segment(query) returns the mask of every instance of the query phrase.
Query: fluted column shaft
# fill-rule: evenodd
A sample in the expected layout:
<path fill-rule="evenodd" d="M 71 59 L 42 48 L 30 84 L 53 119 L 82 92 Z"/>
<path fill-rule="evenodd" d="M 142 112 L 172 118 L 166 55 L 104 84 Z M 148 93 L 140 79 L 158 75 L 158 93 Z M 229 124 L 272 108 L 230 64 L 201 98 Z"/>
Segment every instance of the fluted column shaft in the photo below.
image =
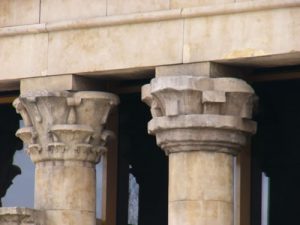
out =
<path fill-rule="evenodd" d="M 56 92 L 54 93 L 46 92 L 44 93 L 34 93 L 30 95 L 22 96 L 15 100 L 14 105 L 23 118 L 25 127 L 18 130 L 16 135 L 22 139 L 26 146 L 26 151 L 29 155 L 36 166 L 35 171 L 35 208 L 45 212 L 45 225 L 56 225 L 60 224 L 69 225 L 95 225 L 96 221 L 96 183 L 95 166 L 100 160 L 102 153 L 106 151 L 105 143 L 111 132 L 105 130 L 105 124 L 110 111 L 112 107 L 118 104 L 118 97 L 112 94 L 100 92 Z"/>
<path fill-rule="evenodd" d="M 253 89 L 243 81 L 232 78 L 215 78 L 184 76 L 168 77 L 159 77 L 152 80 L 150 84 L 143 87 L 142 98 L 151 108 L 153 118 L 148 125 L 148 132 L 156 136 L 157 143 L 169 156 L 169 225 L 233 225 L 233 158 L 246 143 L 249 135 L 255 133 L 256 125 L 251 119 L 252 113 L 252 106 L 255 99 Z"/>

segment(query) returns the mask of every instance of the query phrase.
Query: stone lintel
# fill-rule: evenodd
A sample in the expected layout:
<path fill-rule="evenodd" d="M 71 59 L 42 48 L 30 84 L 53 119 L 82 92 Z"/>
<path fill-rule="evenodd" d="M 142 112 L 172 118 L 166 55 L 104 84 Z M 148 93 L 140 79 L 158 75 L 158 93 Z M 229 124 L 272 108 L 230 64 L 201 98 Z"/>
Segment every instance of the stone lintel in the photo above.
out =
<path fill-rule="evenodd" d="M 55 91 L 74 91 L 97 90 L 105 90 L 106 84 L 103 82 L 100 83 L 95 81 L 94 79 L 71 74 L 67 74 L 65 75 L 53 76 L 37 77 L 22 79 L 20 83 L 20 89 L 21 95 L 35 92 L 48 91 L 54 92 Z"/>
<path fill-rule="evenodd" d="M 228 65 L 212 62 L 200 62 L 198 63 L 194 63 L 180 64 L 156 67 L 156 77 L 167 76 L 183 76 L 181 75 L 198 76 L 209 77 L 213 78 L 220 77 L 228 77 L 230 74 L 230 77 L 242 78 L 246 75 L 250 74 L 252 70 L 252 69 L 248 68 Z"/>

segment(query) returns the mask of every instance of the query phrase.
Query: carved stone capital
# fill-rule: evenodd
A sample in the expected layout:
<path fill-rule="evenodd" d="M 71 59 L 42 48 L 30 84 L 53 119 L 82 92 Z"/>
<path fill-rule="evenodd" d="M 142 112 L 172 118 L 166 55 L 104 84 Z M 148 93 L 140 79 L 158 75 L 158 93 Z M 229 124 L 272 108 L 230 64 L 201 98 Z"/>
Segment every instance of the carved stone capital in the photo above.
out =
<path fill-rule="evenodd" d="M 0 208 L 0 224 L 3 225 L 43 225 L 43 221 L 42 212 L 40 211 L 35 210 L 27 208 Z"/>
<path fill-rule="evenodd" d="M 105 130 L 105 124 L 110 111 L 119 101 L 117 96 L 109 93 L 84 91 L 82 92 L 43 92 L 24 95 L 15 100 L 13 104 L 24 120 L 25 127 L 18 130 L 16 135 L 23 140 L 26 146 L 26 151 L 34 162 L 58 160 L 85 161 L 95 163 L 99 161 L 102 154 L 106 149 L 105 145 L 108 138 L 113 134 L 109 131 Z"/>
<path fill-rule="evenodd" d="M 256 123 L 250 120 L 252 116 L 252 111 L 256 98 L 254 91 L 247 83 L 241 80 L 233 78 L 213 78 L 189 76 L 167 76 L 153 79 L 150 84 L 143 86 L 142 91 L 142 100 L 150 106 L 153 118 L 148 125 L 148 132 L 156 136 L 158 145 L 168 153 L 172 152 L 191 151 L 217 151 L 237 154 L 241 147 L 246 144 L 247 136 L 256 132 Z"/>

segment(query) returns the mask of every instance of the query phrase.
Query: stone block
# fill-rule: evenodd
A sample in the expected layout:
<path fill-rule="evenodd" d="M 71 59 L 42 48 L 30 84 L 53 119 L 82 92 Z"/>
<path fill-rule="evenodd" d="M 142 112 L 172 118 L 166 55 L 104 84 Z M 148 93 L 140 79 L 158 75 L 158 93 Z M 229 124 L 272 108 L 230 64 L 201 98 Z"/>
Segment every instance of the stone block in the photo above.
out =
<path fill-rule="evenodd" d="M 183 21 L 163 21 L 165 22 L 153 23 L 130 24 L 118 26 L 97 28 L 81 30 L 58 32 L 49 33 L 49 45 L 48 70 L 49 74 L 65 74 L 85 72 L 94 72 L 107 70 L 120 69 L 137 68 L 154 66 L 160 64 L 173 64 L 182 62 L 182 48 L 183 38 L 182 33 L 183 25 Z"/>
<path fill-rule="evenodd" d="M 40 0 L 1 0 L 0 3 L 0 27 L 3 27 L 21 25 L 32 24 L 39 23 L 39 18 Z"/>
<path fill-rule="evenodd" d="M 170 4 L 171 8 L 183 8 L 196 7 L 215 4 L 222 4 L 227 3 L 234 2 L 234 0 L 170 0 Z"/>
<path fill-rule="evenodd" d="M 300 35 L 300 8 L 287 8 L 267 11 L 250 12 L 235 14 L 196 18 L 186 20 L 185 29 L 185 39 L 183 54 L 184 62 L 194 62 L 201 61 L 239 59 L 251 57 L 255 57 L 286 53 L 289 52 L 295 52 L 300 50 L 300 42 L 295 37 Z"/>
<path fill-rule="evenodd" d="M 47 73 L 47 49 L 48 41 L 47 34 L 34 34 L 30 35 L 8 37 L 4 37 L 0 38 L 0 80 L 4 80 L 28 77 L 33 76 L 41 76 Z"/>
<path fill-rule="evenodd" d="M 21 94 L 36 92 L 50 91 L 51 92 L 72 90 L 73 91 L 94 90 L 105 89 L 105 84 L 107 83 L 102 82 L 98 82 L 92 79 L 74 75 L 68 74 L 69 75 L 51 76 L 39 77 L 27 78 L 20 80 L 20 90 Z"/>
<path fill-rule="evenodd" d="M 50 22 L 66 20 L 86 18 L 94 17 L 99 16 L 106 16 L 106 0 L 49 0 L 41 0 L 41 22 Z"/>
<path fill-rule="evenodd" d="M 107 4 L 107 14 L 110 15 L 124 14 L 131 13 L 138 13 L 150 11 L 165 10 L 169 8 L 169 0 L 129 0 L 125 1 L 121 0 L 108 0 Z"/>

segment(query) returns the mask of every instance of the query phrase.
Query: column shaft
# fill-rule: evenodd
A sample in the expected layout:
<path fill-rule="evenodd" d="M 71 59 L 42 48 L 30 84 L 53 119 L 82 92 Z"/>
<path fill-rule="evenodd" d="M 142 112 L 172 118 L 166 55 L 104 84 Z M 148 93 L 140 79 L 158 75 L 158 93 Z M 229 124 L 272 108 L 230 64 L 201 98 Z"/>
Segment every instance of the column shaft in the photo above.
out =
<path fill-rule="evenodd" d="M 45 210 L 47 210 L 46 215 L 58 220 L 54 224 L 58 223 L 61 218 L 65 215 L 69 215 L 70 224 L 94 224 L 94 219 L 96 216 L 96 183 L 95 169 L 93 165 L 89 163 L 77 162 L 71 162 L 60 161 L 56 162 L 41 162 L 36 164 L 35 175 L 35 208 Z"/>
<path fill-rule="evenodd" d="M 169 159 L 169 224 L 176 225 L 232 225 L 233 223 L 232 211 L 233 205 L 233 196 L 232 192 L 233 176 L 232 172 L 233 162 L 233 156 L 226 154 L 220 153 L 195 151 L 193 152 L 185 152 L 174 154 L 170 154 Z"/>

